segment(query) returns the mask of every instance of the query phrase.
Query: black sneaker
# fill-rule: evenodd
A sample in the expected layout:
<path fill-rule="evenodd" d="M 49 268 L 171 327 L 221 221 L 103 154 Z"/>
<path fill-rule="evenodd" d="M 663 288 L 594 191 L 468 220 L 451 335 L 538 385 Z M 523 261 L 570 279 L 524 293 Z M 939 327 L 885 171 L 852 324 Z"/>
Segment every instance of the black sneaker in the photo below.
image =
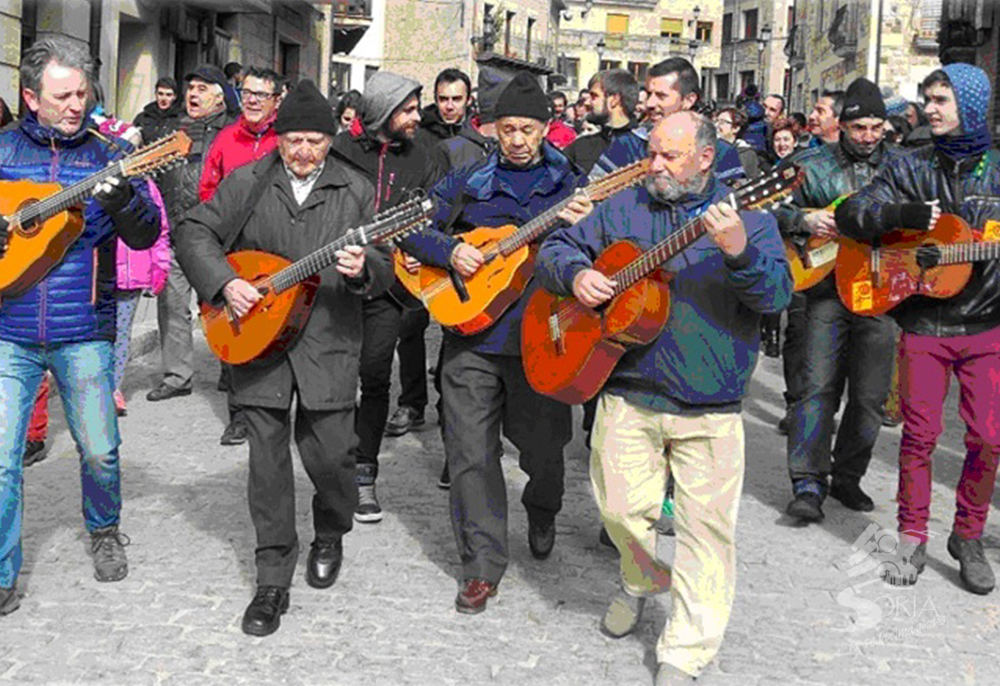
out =
<path fill-rule="evenodd" d="M 947 548 L 950 555 L 960 563 L 960 576 L 967 590 L 976 594 L 985 595 L 992 591 L 995 585 L 995 578 L 993 570 L 985 557 L 982 542 L 978 539 L 962 539 L 953 531 L 948 540 Z"/>
<path fill-rule="evenodd" d="M 101 582 L 112 582 L 124 579 L 128 573 L 128 565 L 124 547 L 130 544 L 128 537 L 119 531 L 117 524 L 112 526 L 96 530 L 91 533 L 92 551 L 96 579 Z"/>
<path fill-rule="evenodd" d="M 23 461 L 24 467 L 29 467 L 42 461 L 47 457 L 48 451 L 47 446 L 45 441 L 27 441 Z"/>
<path fill-rule="evenodd" d="M 797 519 L 807 522 L 818 522 L 824 520 L 824 514 L 821 507 L 823 500 L 819 495 L 811 492 L 805 492 L 797 495 L 787 508 L 787 514 Z"/>
<path fill-rule="evenodd" d="M 388 437 L 398 437 L 406 434 L 414 428 L 421 426 L 425 424 L 424 411 L 401 405 L 389 419 L 386 424 L 384 434 Z"/>
<path fill-rule="evenodd" d="M 447 462 L 445 462 L 440 476 L 437 484 L 439 488 L 446 490 L 450 489 L 451 481 Z"/>
<path fill-rule="evenodd" d="M 245 420 L 238 418 L 234 418 L 226 427 L 220 439 L 220 444 L 226 446 L 232 446 L 244 444 L 248 441 L 249 431 Z"/>
<path fill-rule="evenodd" d="M 354 520 L 363 523 L 376 523 L 382 520 L 383 512 L 378 501 L 376 491 L 376 464 L 358 464 L 356 468 L 356 480 L 359 496 L 358 504 L 354 514 Z"/>
<path fill-rule="evenodd" d="M 849 509 L 861 512 L 870 512 L 874 510 L 874 504 L 872 500 L 861 488 L 857 480 L 849 479 L 834 479 L 829 495 L 839 501 Z"/>

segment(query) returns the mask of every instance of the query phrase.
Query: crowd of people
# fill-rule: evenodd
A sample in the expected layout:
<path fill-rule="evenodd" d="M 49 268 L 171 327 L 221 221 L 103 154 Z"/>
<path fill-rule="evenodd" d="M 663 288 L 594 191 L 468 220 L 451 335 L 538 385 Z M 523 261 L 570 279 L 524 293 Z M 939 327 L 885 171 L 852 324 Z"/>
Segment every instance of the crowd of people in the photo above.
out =
<path fill-rule="evenodd" d="M 477 615 L 497 593 L 510 559 L 501 436 L 512 441 L 528 479 L 523 494 L 531 556 L 543 562 L 554 549 L 564 487 L 563 452 L 573 433 L 571 407 L 534 390 L 526 377 L 520 337 L 526 297 L 515 300 L 488 329 L 468 336 L 446 327 L 438 359 L 427 360 L 428 310 L 399 284 L 394 269 L 414 273 L 423 265 L 447 270 L 457 282 L 473 277 L 493 258 L 461 236 L 474 228 L 522 225 L 561 202 L 560 222 L 540 238 L 533 270 L 537 286 L 597 309 L 621 292 L 613 276 L 593 267 L 601 252 L 622 239 L 648 250 L 698 218 L 705 234 L 661 265 L 670 275 L 670 320 L 651 343 L 628 349 L 584 414 L 594 494 L 604 525 L 601 538 L 620 553 L 621 585 L 601 623 L 608 636 L 633 633 L 649 596 L 668 591 L 674 601 L 656 649 L 658 686 L 691 682 L 719 652 L 735 595 L 736 531 L 746 452 L 741 409 L 760 350 L 783 358 L 787 412 L 777 428 L 788 436 L 789 517 L 819 523 L 828 495 L 854 511 L 875 507 L 861 485 L 894 392 L 901 410 L 898 550 L 883 574 L 887 584 L 915 584 L 926 564 L 932 460 L 951 374 L 959 380 L 967 449 L 949 546 L 968 591 L 985 595 L 996 583 L 981 546 L 1000 450 L 1000 272 L 995 262 L 976 262 L 968 287 L 949 300 L 914 297 L 885 316 L 856 315 L 838 296 L 832 276 L 797 292 L 787 256 L 814 238 L 877 242 L 897 228 L 931 230 L 942 213 L 958 214 L 976 229 L 1000 217 L 1000 162 L 985 116 L 992 89 L 982 69 L 955 63 L 932 72 L 920 86 L 925 105 L 907 102 L 860 77 L 842 91 L 823 91 L 808 114 L 787 112 L 785 98 L 748 88 L 731 107 L 703 101 L 695 68 L 680 57 L 651 66 L 641 84 L 626 70 L 601 71 L 572 103 L 564 92 L 544 92 L 535 76 L 481 66 L 475 83 L 458 68 L 441 71 L 424 108 L 420 82 L 380 70 L 358 91 L 327 99 L 310 80 L 294 84 L 268 68 L 201 65 L 182 80 L 159 79 L 152 100 L 130 124 L 105 111 L 90 55 L 74 43 L 53 36 L 37 41 L 21 59 L 22 115 L 0 131 L 0 180 L 79 182 L 139 147 L 182 129 L 193 142 L 187 162 L 156 180 L 106 178 L 83 205 L 84 230 L 53 269 L 23 290 L 3 294 L 0 310 L 0 616 L 18 609 L 24 468 L 45 459 L 49 380 L 57 384 L 81 461 L 83 511 L 97 580 L 111 583 L 128 575 L 121 507 L 118 417 L 128 413 L 122 385 L 135 306 L 142 294 L 156 296 L 162 371 L 146 400 L 161 403 L 193 392 L 192 296 L 246 317 L 265 295 L 230 267 L 228 252 L 253 249 L 298 260 L 423 191 L 434 201 L 430 228 L 391 245 L 347 246 L 321 275 L 310 316 L 292 345 L 265 359 L 221 368 L 218 388 L 227 393 L 230 417 L 219 442 L 249 447 L 248 505 L 256 536 L 256 589 L 242 619 L 243 632 L 264 637 L 279 629 L 299 556 L 290 445 L 293 437 L 314 490 L 306 582 L 315 589 L 334 586 L 344 558 L 343 539 L 355 523 L 376 524 L 384 516 L 376 490 L 382 441 L 425 425 L 432 384 L 445 451 L 438 486 L 450 490 L 450 515 L 461 566 L 456 611 Z M 792 164 L 802 175 L 789 203 L 767 212 L 739 209 L 734 194 L 766 173 Z M 582 188 L 642 158 L 650 162 L 647 179 L 595 206 Z M 665 510 L 673 513 L 674 560 L 657 558 L 658 525 Z M 0 256 L 24 237 L 12 216 L 0 219 Z M 391 374 L 397 356 L 401 392 L 391 413 Z"/>

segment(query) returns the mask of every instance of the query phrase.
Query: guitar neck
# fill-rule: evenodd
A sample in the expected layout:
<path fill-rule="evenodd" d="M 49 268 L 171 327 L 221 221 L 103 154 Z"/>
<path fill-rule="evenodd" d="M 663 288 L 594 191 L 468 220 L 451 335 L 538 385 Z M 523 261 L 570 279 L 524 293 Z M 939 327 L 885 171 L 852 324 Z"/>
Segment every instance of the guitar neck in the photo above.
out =
<path fill-rule="evenodd" d="M 41 222 L 73 206 L 83 203 L 98 184 L 114 176 L 127 177 L 121 165 L 114 164 L 49 197 L 27 206 L 8 218 L 8 222 L 29 225 L 35 222 Z"/>
<path fill-rule="evenodd" d="M 337 262 L 336 252 L 350 246 L 378 245 L 405 233 L 425 215 L 421 214 L 414 216 L 413 207 L 402 210 L 394 212 L 384 219 L 374 221 L 370 224 L 349 231 L 344 235 L 274 274 L 271 279 L 271 285 L 276 293 L 280 293 L 307 279 Z"/>
<path fill-rule="evenodd" d="M 946 265 L 984 261 L 1000 258 L 1000 243 L 990 242 L 964 242 L 947 245 L 937 245 L 941 256 L 938 264 Z"/>
<path fill-rule="evenodd" d="M 700 216 L 689 222 L 681 229 L 673 233 L 624 267 L 611 277 L 617 283 L 614 294 L 616 296 L 622 293 L 639 281 L 652 273 L 663 263 L 679 253 L 705 233 L 706 227 Z"/>

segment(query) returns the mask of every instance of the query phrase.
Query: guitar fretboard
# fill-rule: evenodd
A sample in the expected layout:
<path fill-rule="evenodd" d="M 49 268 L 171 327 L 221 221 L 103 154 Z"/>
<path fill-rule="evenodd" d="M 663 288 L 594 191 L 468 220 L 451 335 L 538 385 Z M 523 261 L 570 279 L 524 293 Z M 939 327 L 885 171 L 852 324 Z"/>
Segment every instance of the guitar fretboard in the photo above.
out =
<path fill-rule="evenodd" d="M 1000 243 L 986 242 L 966 242 L 947 245 L 937 245 L 941 255 L 940 264 L 953 264 L 991 260 L 1000 257 Z"/>
<path fill-rule="evenodd" d="M 124 176 L 120 165 L 116 163 L 83 180 L 76 183 L 49 197 L 32 204 L 17 212 L 9 218 L 9 222 L 24 225 L 29 225 L 46 219 L 75 205 L 82 203 L 96 186 L 114 176 Z"/>

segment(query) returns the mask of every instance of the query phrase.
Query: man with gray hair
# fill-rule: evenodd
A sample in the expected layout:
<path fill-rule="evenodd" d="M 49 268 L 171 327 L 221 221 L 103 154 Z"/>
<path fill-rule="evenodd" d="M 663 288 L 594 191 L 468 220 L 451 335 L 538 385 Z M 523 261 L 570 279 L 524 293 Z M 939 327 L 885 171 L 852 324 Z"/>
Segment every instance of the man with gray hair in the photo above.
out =
<path fill-rule="evenodd" d="M 231 122 L 227 114 L 224 88 L 228 82 L 220 69 L 210 65 L 202 65 L 186 76 L 187 86 L 185 94 L 185 113 L 178 121 L 177 128 L 185 131 L 193 142 L 187 164 L 171 170 L 163 176 L 160 186 L 171 226 L 177 226 L 185 213 L 199 203 L 199 183 L 210 147 L 216 135 Z M 163 375 L 159 384 L 146 395 L 147 400 L 155 402 L 192 393 L 193 360 L 194 354 L 191 311 L 192 287 L 174 258 L 166 287 L 158 297 L 157 310 L 162 359 Z"/>
<path fill-rule="evenodd" d="M 10 614 L 20 606 L 15 585 L 22 565 L 23 459 L 28 424 L 37 389 L 48 369 L 60 388 L 68 426 L 79 451 L 84 522 L 90 535 L 96 579 L 103 582 L 119 581 L 127 575 L 126 536 L 120 532 L 121 490 L 119 459 L 120 438 L 113 397 L 116 261 L 117 236 L 133 249 L 151 248 L 159 233 L 159 216 L 143 180 L 125 181 L 114 177 L 97 185 L 93 195 L 77 207 L 84 219 L 83 231 L 56 265 L 37 282 L 4 291 L 0 317 L 0 609 L 0 615 Z M 17 126 L 0 133 L 0 180 L 55 181 L 66 187 L 83 181 L 125 155 L 129 144 L 114 145 L 86 128 L 88 105 L 92 103 L 94 63 L 85 48 L 65 38 L 53 36 L 40 39 L 23 56 L 21 66 L 21 93 L 28 111 Z M 20 225 L 0 216 L 0 263 L 9 246 L 25 239 Z"/>
<path fill-rule="evenodd" d="M 578 225 L 553 232 L 539 250 L 536 274 L 544 288 L 595 309 L 613 298 L 618 283 L 592 267 L 597 256 L 615 241 L 628 240 L 647 250 L 689 218 L 701 215 L 707 233 L 662 265 L 670 272 L 671 312 L 665 328 L 653 343 L 626 351 L 601 392 L 592 440 L 591 480 L 606 529 L 619 551 L 622 586 L 604 615 L 603 629 L 614 638 L 635 630 L 647 596 L 670 589 L 672 596 L 671 617 L 657 644 L 657 686 L 691 683 L 719 651 L 735 594 L 736 559 L 735 528 L 744 472 L 744 431 L 740 411 L 758 355 L 760 314 L 778 312 L 790 301 L 792 283 L 776 222 L 768 213 L 735 211 L 728 203 L 729 192 L 715 176 L 716 136 L 712 122 L 695 112 L 683 111 L 664 116 L 651 132 L 648 153 L 652 174 L 645 185 L 614 195 Z M 657 529 L 668 476 L 674 477 L 676 504 L 676 555 L 671 563 L 656 558 Z"/>

